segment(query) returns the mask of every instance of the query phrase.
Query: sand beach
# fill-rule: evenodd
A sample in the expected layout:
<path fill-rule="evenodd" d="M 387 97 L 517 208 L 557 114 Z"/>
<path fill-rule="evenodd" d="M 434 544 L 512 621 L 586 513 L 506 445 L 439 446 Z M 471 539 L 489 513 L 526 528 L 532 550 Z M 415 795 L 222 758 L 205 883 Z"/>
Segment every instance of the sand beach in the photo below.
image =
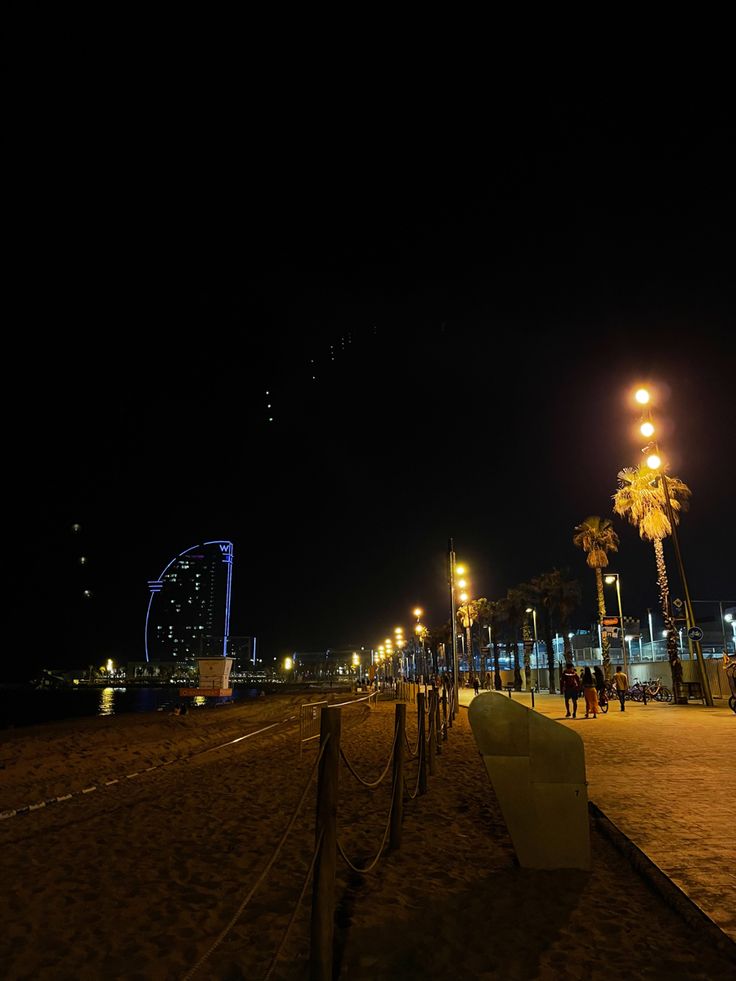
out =
<path fill-rule="evenodd" d="M 311 885 L 298 903 L 314 850 L 316 744 L 300 755 L 297 722 L 299 704 L 325 695 L 287 695 L 175 715 L 159 713 L 84 719 L 0 732 L 0 838 L 2 865 L 0 964 L 6 981 L 125 979 L 129 981 L 303 979 L 308 976 Z M 519 868 L 496 800 L 467 721 L 467 712 L 460 711 L 424 795 L 405 799 L 402 848 L 384 852 L 371 873 L 357 873 L 338 854 L 335 921 L 335 977 L 358 981 L 423 978 L 534 979 L 722 979 L 733 977 L 733 963 L 692 937 L 680 918 L 592 825 L 593 868 L 590 874 L 577 871 L 535 872 Z M 365 868 L 380 851 L 390 799 L 390 777 L 367 789 L 341 761 L 338 810 L 339 844 L 354 867 Z M 364 702 L 343 710 L 342 748 L 354 772 L 375 782 L 389 761 L 394 729 L 394 702 L 383 701 L 370 708 Z M 268 863 L 303 797 L 303 803 L 272 868 Z M 410 706 L 407 713 L 407 742 L 416 743 L 417 721 Z M 408 759 L 405 778 L 410 792 L 416 788 L 416 763 Z"/>

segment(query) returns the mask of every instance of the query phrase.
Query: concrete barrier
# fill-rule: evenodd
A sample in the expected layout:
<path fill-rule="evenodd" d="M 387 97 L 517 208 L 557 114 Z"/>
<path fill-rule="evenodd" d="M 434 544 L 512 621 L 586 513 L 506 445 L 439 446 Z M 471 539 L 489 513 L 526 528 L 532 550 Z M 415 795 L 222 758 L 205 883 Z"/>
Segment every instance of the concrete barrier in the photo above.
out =
<path fill-rule="evenodd" d="M 497 692 L 484 692 L 470 703 L 468 711 L 469 722 L 498 800 L 520 864 L 524 867 L 543 869 L 571 868 L 591 870 L 588 805 L 583 741 L 578 734 Z"/>

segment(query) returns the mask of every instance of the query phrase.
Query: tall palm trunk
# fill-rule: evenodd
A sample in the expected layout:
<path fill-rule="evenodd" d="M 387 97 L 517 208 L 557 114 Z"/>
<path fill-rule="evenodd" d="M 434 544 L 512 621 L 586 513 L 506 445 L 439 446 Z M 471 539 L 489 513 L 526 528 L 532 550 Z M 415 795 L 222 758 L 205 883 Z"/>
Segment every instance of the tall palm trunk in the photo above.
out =
<path fill-rule="evenodd" d="M 684 704 L 688 701 L 682 689 L 683 667 L 679 655 L 677 636 L 677 631 L 671 613 L 669 598 L 669 587 L 662 542 L 660 538 L 653 541 L 657 568 L 657 581 L 662 614 L 667 632 L 667 651 L 672 677 L 673 697 L 676 703 Z"/>
<path fill-rule="evenodd" d="M 602 660 L 603 666 L 604 676 L 608 681 L 611 677 L 610 644 L 608 634 L 601 629 Z M 603 578 L 601 568 L 595 568 L 598 601 L 599 617 L 599 622 L 601 624 L 606 615 L 605 598 L 603 586 Z M 621 624 L 621 629 L 623 632 L 623 624 Z"/>
<path fill-rule="evenodd" d="M 514 675 L 514 691 L 521 691 L 522 689 L 519 652 L 518 639 L 515 638 L 513 642 Z"/>

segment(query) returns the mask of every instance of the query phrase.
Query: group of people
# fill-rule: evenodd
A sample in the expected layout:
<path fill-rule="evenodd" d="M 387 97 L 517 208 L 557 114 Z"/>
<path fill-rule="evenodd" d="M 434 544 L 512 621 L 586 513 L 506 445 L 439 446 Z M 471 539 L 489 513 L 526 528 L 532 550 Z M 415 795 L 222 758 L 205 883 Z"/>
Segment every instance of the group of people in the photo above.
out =
<path fill-rule="evenodd" d="M 595 720 L 600 711 L 601 704 L 607 699 L 605 677 L 601 667 L 596 665 L 592 670 L 587 665 L 582 671 L 582 675 L 578 674 L 572 663 L 567 661 L 561 677 L 561 688 L 565 703 L 566 717 L 576 718 L 578 699 L 582 691 L 585 703 L 585 718 L 591 717 Z M 628 678 L 619 664 L 612 679 L 620 704 L 620 710 L 625 712 L 625 693 L 628 688 Z"/>

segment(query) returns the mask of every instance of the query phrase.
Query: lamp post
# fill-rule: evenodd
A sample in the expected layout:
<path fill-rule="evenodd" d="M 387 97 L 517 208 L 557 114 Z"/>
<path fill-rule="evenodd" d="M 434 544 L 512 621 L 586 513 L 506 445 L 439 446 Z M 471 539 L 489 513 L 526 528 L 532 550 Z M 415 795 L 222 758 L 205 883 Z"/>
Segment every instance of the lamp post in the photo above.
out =
<path fill-rule="evenodd" d="M 685 572 L 667 478 L 662 463 L 657 442 L 654 440 L 641 450 L 650 453 L 646 461 L 649 468 L 660 480 L 677 563 L 685 598 L 686 624 L 688 631 L 688 642 L 691 651 L 694 644 L 705 702 L 707 706 L 714 707 L 712 694 L 699 639 L 691 639 L 690 632 L 696 625 L 688 583 Z M 640 427 L 640 432 L 646 439 L 655 436 L 655 427 L 648 412 Z M 641 388 L 635 394 L 636 401 L 643 407 L 650 405 L 650 395 L 648 390 Z"/>
<path fill-rule="evenodd" d="M 734 648 L 734 652 L 736 655 L 736 619 L 729 611 L 723 617 L 724 621 L 730 624 L 732 628 L 732 639 Z M 724 649 L 728 649 L 725 646 L 724 644 Z"/>
<path fill-rule="evenodd" d="M 540 678 L 539 657 L 539 653 L 537 631 L 537 622 L 536 607 L 526 608 L 526 613 L 532 613 L 533 619 L 534 648 L 535 652 L 535 658 L 537 674 L 537 690 L 540 691 Z"/>
<path fill-rule="evenodd" d="M 448 563 L 451 609 L 451 622 L 453 669 L 453 713 L 459 712 L 459 678 L 456 627 L 455 587 L 456 561 L 453 538 L 448 540 Z"/>
<path fill-rule="evenodd" d="M 650 658 L 653 662 L 655 658 L 654 644 L 653 629 L 653 625 L 651 609 L 647 608 L 649 628 L 650 640 Z"/>
<path fill-rule="evenodd" d="M 472 646 L 472 622 L 470 606 L 470 598 L 467 592 L 462 592 L 459 597 L 461 601 L 465 604 L 465 614 L 463 618 L 463 625 L 466 629 L 466 651 L 468 659 L 469 674 L 472 676 L 475 671 L 474 658 Z M 466 585 L 465 580 L 461 580 L 460 585 Z"/>
<path fill-rule="evenodd" d="M 609 586 L 615 582 L 617 596 L 619 615 L 619 622 L 621 634 L 623 661 L 623 671 L 628 676 L 628 660 L 623 620 L 620 585 L 620 577 L 618 573 L 608 573 L 605 577 L 605 581 Z"/>
<path fill-rule="evenodd" d="M 399 627 L 394 629 L 397 659 L 397 671 L 394 674 L 398 673 L 399 668 L 398 667 L 402 662 L 403 659 L 402 655 L 405 648 L 405 642 L 403 632 L 403 628 Z"/>
<path fill-rule="evenodd" d="M 413 614 L 416 619 L 415 627 L 414 629 L 416 642 L 421 653 L 422 674 L 425 678 L 427 674 L 426 661 L 426 655 L 424 643 L 424 636 L 426 632 L 426 628 L 421 623 L 421 618 L 423 614 L 423 609 L 417 606 L 413 610 Z"/>

